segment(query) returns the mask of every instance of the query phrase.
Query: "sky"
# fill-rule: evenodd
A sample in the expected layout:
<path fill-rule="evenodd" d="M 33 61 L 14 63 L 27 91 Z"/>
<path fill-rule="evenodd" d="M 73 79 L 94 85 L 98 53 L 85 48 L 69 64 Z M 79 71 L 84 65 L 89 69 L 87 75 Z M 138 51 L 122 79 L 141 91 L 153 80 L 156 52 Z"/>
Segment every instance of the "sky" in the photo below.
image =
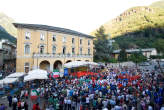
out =
<path fill-rule="evenodd" d="M 0 0 L 0 12 L 2 12 L 14 19 L 15 22 L 21 23 L 42 24 L 54 26 L 59 27 L 66 28 L 78 31 L 84 33 L 88 34 L 106 22 L 114 18 L 129 8 L 130 8 L 134 6 L 145 6 L 149 5 L 153 2 L 157 1 L 159 0 Z"/>

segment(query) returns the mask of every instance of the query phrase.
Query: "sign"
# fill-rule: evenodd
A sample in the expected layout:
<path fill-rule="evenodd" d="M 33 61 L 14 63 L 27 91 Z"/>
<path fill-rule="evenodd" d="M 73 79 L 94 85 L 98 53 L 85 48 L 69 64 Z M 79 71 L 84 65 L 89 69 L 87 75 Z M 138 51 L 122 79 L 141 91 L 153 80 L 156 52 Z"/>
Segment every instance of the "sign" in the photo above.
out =
<path fill-rule="evenodd" d="M 64 76 L 68 76 L 68 68 L 65 68 L 64 71 Z"/>

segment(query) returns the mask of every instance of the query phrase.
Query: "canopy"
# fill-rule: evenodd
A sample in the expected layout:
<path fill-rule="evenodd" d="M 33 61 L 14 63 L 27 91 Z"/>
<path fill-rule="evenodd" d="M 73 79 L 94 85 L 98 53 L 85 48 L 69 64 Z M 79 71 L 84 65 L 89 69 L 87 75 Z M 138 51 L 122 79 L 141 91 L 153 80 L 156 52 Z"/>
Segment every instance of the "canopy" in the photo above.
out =
<path fill-rule="evenodd" d="M 30 71 L 29 71 L 28 75 L 24 77 L 24 81 L 27 82 L 25 81 L 29 81 L 37 79 L 48 79 L 47 75 L 48 75 L 47 71 L 39 69 L 34 70 Z"/>
<path fill-rule="evenodd" d="M 5 78 L 1 80 L 0 79 L 0 84 L 8 84 L 13 83 L 19 80 L 17 79 L 19 78 L 6 78 L 8 77 Z"/>
<path fill-rule="evenodd" d="M 25 75 L 25 73 L 21 72 L 15 72 L 17 73 L 13 73 L 7 76 L 7 78 L 18 78 Z"/>
<path fill-rule="evenodd" d="M 95 66 L 100 64 L 93 62 L 86 62 L 90 65 L 95 65 Z"/>
<path fill-rule="evenodd" d="M 90 62 L 78 61 L 75 61 L 71 62 L 64 64 L 64 67 L 68 68 L 77 67 L 89 65 L 99 65 L 99 64 L 94 62 Z"/>

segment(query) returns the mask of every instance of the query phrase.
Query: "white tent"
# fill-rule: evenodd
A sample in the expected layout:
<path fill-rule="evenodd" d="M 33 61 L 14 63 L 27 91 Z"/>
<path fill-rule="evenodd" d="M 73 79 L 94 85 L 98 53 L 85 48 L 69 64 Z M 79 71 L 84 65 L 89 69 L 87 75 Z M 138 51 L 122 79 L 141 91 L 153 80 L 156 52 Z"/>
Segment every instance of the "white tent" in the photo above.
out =
<path fill-rule="evenodd" d="M 48 75 L 47 71 L 38 69 L 30 71 L 29 71 L 28 75 L 24 77 L 24 81 L 27 82 L 25 81 L 29 81 L 37 79 L 48 79 L 48 78 L 47 74 Z"/>
<path fill-rule="evenodd" d="M 18 78 L 25 75 L 25 73 L 21 72 L 15 72 L 17 73 L 13 73 L 7 76 L 7 78 Z"/>
<path fill-rule="evenodd" d="M 75 61 L 71 62 L 64 64 L 64 67 L 69 68 L 76 67 L 83 66 L 87 65 L 87 62 L 81 61 Z"/>
<path fill-rule="evenodd" d="M 82 66 L 91 65 L 99 65 L 99 64 L 94 62 L 90 62 L 78 61 L 75 61 L 71 62 L 64 64 L 64 67 L 69 68 Z"/>
<path fill-rule="evenodd" d="M 17 79 L 19 78 L 6 78 L 8 77 L 5 78 L 1 80 L 0 79 L 0 84 L 8 84 L 13 83 L 19 80 Z"/>
<path fill-rule="evenodd" d="M 95 66 L 100 64 L 93 62 L 86 62 L 90 65 L 95 65 Z"/>

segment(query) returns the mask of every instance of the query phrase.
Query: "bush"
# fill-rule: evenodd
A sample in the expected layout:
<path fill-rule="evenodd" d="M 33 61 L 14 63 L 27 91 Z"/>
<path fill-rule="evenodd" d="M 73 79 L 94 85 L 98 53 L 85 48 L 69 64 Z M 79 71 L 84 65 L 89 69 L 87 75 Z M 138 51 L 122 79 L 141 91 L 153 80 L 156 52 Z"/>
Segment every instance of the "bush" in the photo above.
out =
<path fill-rule="evenodd" d="M 107 61 L 110 63 L 117 63 L 118 62 L 115 58 L 111 58 Z"/>

